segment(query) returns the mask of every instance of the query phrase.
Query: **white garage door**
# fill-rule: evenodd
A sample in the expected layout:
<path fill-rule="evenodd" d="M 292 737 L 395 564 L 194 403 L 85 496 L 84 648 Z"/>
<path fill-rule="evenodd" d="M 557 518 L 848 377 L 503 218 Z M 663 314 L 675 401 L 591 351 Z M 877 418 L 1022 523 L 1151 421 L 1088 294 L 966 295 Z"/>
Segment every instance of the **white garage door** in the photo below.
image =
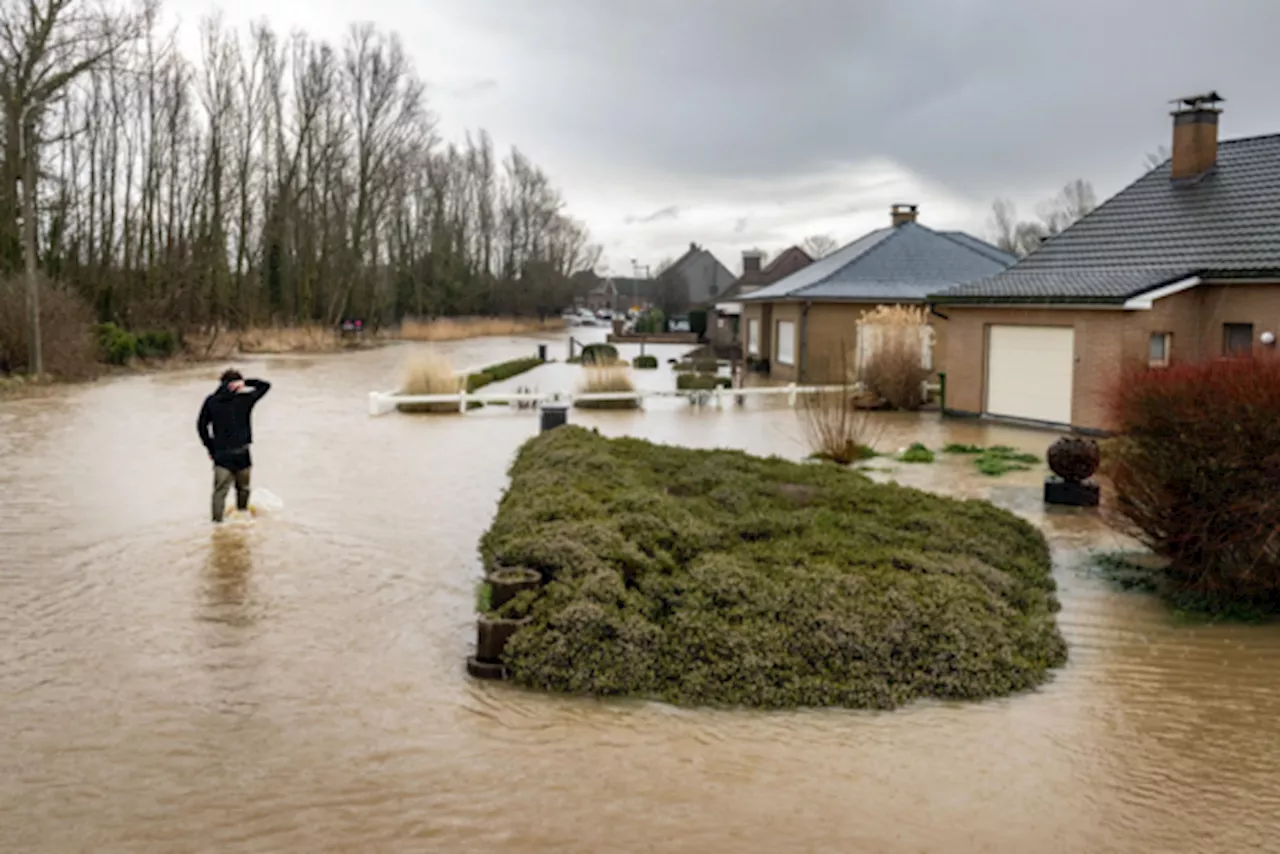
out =
<path fill-rule="evenodd" d="M 1074 366 L 1074 328 L 1068 327 L 994 325 L 989 328 L 989 338 L 986 412 L 990 414 L 1060 424 L 1071 424 L 1072 389 Z"/>

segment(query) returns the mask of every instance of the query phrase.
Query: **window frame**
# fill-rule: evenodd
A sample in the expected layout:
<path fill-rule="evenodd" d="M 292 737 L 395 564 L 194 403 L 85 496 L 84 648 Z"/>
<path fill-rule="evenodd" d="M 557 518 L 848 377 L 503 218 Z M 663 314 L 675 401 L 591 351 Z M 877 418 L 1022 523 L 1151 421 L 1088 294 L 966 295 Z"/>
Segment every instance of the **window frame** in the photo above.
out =
<path fill-rule="evenodd" d="M 797 360 L 796 322 L 792 320 L 777 320 L 775 327 L 775 360 L 777 364 L 789 367 L 795 367 Z M 783 338 L 782 331 L 784 324 L 789 327 L 790 341 L 791 346 L 788 358 L 784 358 L 783 347 Z"/>
<path fill-rule="evenodd" d="M 1149 333 L 1148 344 L 1148 366 L 1152 368 L 1167 368 L 1171 363 L 1171 357 L 1173 341 L 1173 333 L 1165 331 L 1158 331 Z M 1152 344 L 1157 340 L 1161 340 L 1163 353 L 1162 358 L 1155 358 L 1152 354 Z"/>

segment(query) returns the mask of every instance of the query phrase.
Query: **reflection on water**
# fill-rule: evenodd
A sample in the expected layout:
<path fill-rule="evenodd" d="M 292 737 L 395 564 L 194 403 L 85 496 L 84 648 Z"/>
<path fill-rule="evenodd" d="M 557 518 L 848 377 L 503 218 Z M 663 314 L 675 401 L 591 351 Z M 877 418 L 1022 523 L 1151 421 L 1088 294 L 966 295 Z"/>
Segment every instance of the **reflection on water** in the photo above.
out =
<path fill-rule="evenodd" d="M 204 568 L 205 619 L 237 626 L 247 625 L 252 622 L 247 605 L 251 566 L 251 553 L 246 529 L 237 522 L 228 522 L 212 530 L 208 559 Z"/>
<path fill-rule="evenodd" d="M 1071 662 L 1038 692 L 977 705 L 927 703 L 889 714 L 812 711 L 762 714 L 544 696 L 466 679 L 460 664 L 474 638 L 475 543 L 494 512 L 514 449 L 538 430 L 536 413 L 493 410 L 462 417 L 367 417 L 366 392 L 390 387 L 413 345 L 334 358 L 274 359 L 243 366 L 275 383 L 255 417 L 255 481 L 285 499 L 285 513 L 212 530 L 206 521 L 208 465 L 191 429 L 194 413 L 221 368 L 107 382 L 0 403 L 0 555 L 0 851 L 606 851 L 1163 852 L 1275 850 L 1280 833 L 1280 628 L 1184 625 L 1147 597 L 1114 593 L 1079 568 L 1090 549 L 1125 545 L 1086 511 L 1044 511 L 1039 470 L 986 479 L 963 457 L 914 466 L 879 460 L 874 477 L 997 502 L 1041 525 L 1053 546 Z M 572 412 L 571 420 L 617 435 L 802 458 L 806 452 L 794 413 L 777 400 L 718 410 L 669 400 L 641 412 Z M 922 443 L 1008 444 L 1041 454 L 1055 436 L 976 423 L 890 415 L 882 417 L 881 451 Z M 533 353 L 531 340 L 496 339 L 443 345 L 459 369 Z M 560 364 L 509 382 L 542 386 L 572 381 L 575 369 Z M 640 383 L 662 383 L 665 367 Z"/>

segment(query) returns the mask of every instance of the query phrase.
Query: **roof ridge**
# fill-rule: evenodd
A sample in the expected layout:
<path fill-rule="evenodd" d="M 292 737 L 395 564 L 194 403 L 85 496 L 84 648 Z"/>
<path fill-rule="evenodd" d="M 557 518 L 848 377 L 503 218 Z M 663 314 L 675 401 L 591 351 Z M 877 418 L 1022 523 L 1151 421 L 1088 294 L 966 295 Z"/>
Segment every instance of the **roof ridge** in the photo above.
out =
<path fill-rule="evenodd" d="M 844 270 L 861 263 L 883 246 L 890 243 L 904 232 L 906 226 L 915 226 L 932 232 L 932 230 L 913 222 L 905 222 L 898 226 L 891 227 L 891 232 L 883 238 L 877 241 L 838 270 Z M 825 283 L 825 279 L 812 283 L 796 290 L 792 295 L 800 295 Z M 878 229 L 863 236 L 865 237 L 880 230 Z"/>
<path fill-rule="evenodd" d="M 930 229 L 934 233 L 947 239 L 973 253 L 981 256 L 990 260 L 1004 260 L 995 258 L 956 238 L 955 235 L 962 235 L 969 240 L 974 241 L 990 248 L 993 252 L 1003 256 L 1014 258 L 1016 263 L 1016 256 L 985 240 L 962 230 L 945 231 L 941 232 Z"/>
<path fill-rule="evenodd" d="M 1280 132 L 1271 132 L 1273 133 L 1258 134 L 1218 141 L 1219 147 L 1246 142 L 1254 142 L 1266 139 L 1280 139 Z"/>

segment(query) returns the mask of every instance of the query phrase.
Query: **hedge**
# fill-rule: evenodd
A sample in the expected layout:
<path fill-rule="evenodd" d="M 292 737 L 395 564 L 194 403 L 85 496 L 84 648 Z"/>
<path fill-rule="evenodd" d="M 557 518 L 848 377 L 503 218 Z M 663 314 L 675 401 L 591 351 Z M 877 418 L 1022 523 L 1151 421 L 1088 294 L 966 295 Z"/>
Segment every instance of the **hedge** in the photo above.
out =
<path fill-rule="evenodd" d="M 1003 695 L 1040 685 L 1068 656 L 1054 620 L 1058 607 L 1046 540 L 1031 524 L 986 502 L 955 500 L 892 484 L 879 484 L 840 467 L 764 459 L 738 452 L 665 447 L 634 439 L 609 439 L 570 425 L 538 435 L 523 446 L 510 470 L 511 484 L 480 547 L 485 564 L 538 570 L 546 583 L 502 606 L 498 615 L 531 620 L 508 641 L 503 660 L 516 683 L 532 688 L 572 694 L 650 698 L 678 704 L 779 708 L 805 706 L 891 708 L 923 698 L 970 700 Z"/>

